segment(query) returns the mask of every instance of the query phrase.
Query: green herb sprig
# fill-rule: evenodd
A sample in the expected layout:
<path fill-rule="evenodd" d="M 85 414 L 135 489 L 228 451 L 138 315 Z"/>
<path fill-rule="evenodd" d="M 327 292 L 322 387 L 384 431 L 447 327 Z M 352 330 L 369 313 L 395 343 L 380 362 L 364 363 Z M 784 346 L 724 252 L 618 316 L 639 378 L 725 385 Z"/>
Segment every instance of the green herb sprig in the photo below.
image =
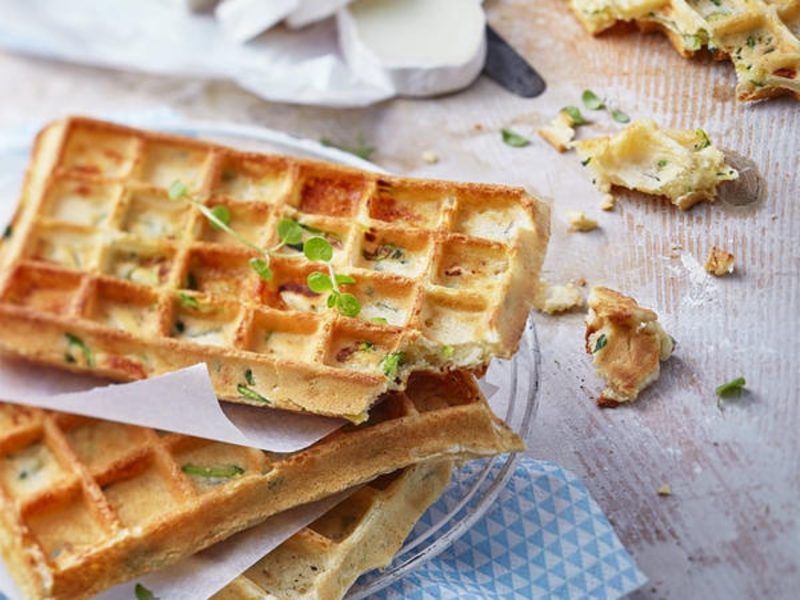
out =
<path fill-rule="evenodd" d="M 608 341 L 607 337 L 605 333 L 602 333 L 597 337 L 593 351 L 595 353 L 601 350 L 607 345 Z"/>
<path fill-rule="evenodd" d="M 321 138 L 320 142 L 323 146 L 332 147 L 354 155 L 364 160 L 370 160 L 376 148 L 365 143 L 362 134 L 359 134 L 355 144 L 349 144 L 336 142 L 329 138 L 325 137 Z"/>
<path fill-rule="evenodd" d="M 274 278 L 270 266 L 271 256 L 285 246 L 296 246 L 303 242 L 303 228 L 297 221 L 285 218 L 280 220 L 277 226 L 279 241 L 276 245 L 268 249 L 260 247 L 248 240 L 230 227 L 230 211 L 225 207 L 220 205 L 210 208 L 197 199 L 189 196 L 186 184 L 176 179 L 169 188 L 169 197 L 173 200 L 185 199 L 197 207 L 213 227 L 228 234 L 247 247 L 262 255 L 250 259 L 249 265 L 261 279 L 269 283 Z M 354 284 L 356 280 L 349 276 L 335 273 L 332 265 L 333 249 L 329 241 L 320 235 L 316 235 L 302 243 L 302 251 L 309 261 L 325 263 L 328 273 L 316 272 L 309 274 L 307 281 L 309 288 L 316 293 L 332 292 L 327 301 L 328 307 L 334 307 L 342 314 L 349 317 L 356 317 L 360 312 L 362 306 L 354 294 L 341 291 L 340 285 Z M 238 390 L 244 397 L 264 401 L 263 397 L 250 390 L 246 392 Z M 259 397 L 246 394 L 251 392 Z M 191 301 L 196 299 L 187 296 Z"/>
<path fill-rule="evenodd" d="M 502 141 L 509 146 L 518 148 L 527 146 L 531 143 L 529 139 L 507 128 L 503 128 L 501 131 Z"/>
<path fill-rule="evenodd" d="M 245 473 L 245 469 L 237 465 L 215 465 L 205 466 L 190 464 L 186 464 L 181 467 L 184 474 L 192 476 L 213 479 L 229 479 L 238 477 Z"/>
<path fill-rule="evenodd" d="M 731 397 L 735 394 L 740 395 L 742 390 L 746 384 L 746 381 L 744 377 L 739 377 L 717 387 L 715 390 L 717 397 L 717 407 L 722 413 L 723 409 L 723 400 Z"/>
<path fill-rule="evenodd" d="M 134 593 L 137 600 L 155 600 L 155 595 L 154 597 L 153 592 L 140 583 L 136 583 L 134 590 Z"/>
<path fill-rule="evenodd" d="M 739 377 L 717 387 L 715 391 L 717 395 L 721 397 L 725 397 L 730 395 L 734 392 L 739 392 L 743 389 L 746 384 L 746 381 L 744 377 Z"/>
<path fill-rule="evenodd" d="M 699 140 L 694 146 L 694 150 L 699 151 L 711 146 L 711 142 L 709 137 L 706 131 L 699 127 L 696 131 Z"/>
<path fill-rule="evenodd" d="M 65 335 L 70 350 L 66 355 L 68 362 L 75 362 L 75 359 L 71 352 L 72 347 L 77 347 L 83 355 L 86 363 L 89 368 L 94 368 L 95 364 L 95 359 L 93 351 L 85 344 L 81 338 L 67 331 Z"/>
<path fill-rule="evenodd" d="M 307 279 L 307 285 L 315 293 L 323 293 L 330 292 L 327 302 L 328 307 L 334 307 L 342 314 L 349 317 L 356 317 L 361 312 L 361 305 L 356 296 L 351 293 L 342 291 L 340 285 L 355 284 L 355 279 L 349 276 L 335 273 L 331 260 L 333 255 L 333 249 L 329 242 L 323 237 L 313 237 L 306 241 L 303 247 L 303 252 L 307 259 L 313 262 L 320 262 L 325 263 L 328 269 L 328 274 L 317 272 L 310 273 Z"/>
<path fill-rule="evenodd" d="M 585 119 L 580 111 L 577 107 L 573 106 L 567 106 L 561 109 L 561 111 L 567 114 L 570 118 L 574 126 L 579 126 L 584 125 L 588 123 Z"/>

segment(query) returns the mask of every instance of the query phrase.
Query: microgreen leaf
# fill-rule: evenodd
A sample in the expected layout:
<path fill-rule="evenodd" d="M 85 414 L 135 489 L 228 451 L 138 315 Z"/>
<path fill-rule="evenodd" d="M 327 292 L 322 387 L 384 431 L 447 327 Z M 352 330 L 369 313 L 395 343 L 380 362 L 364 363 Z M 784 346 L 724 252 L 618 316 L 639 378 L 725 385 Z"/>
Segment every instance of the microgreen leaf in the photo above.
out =
<path fill-rule="evenodd" d="M 658 168 L 663 168 L 667 166 L 668 162 L 666 159 L 659 159 L 657 163 Z"/>
<path fill-rule="evenodd" d="M 7 225 L 3 233 L 3 239 L 10 239 L 12 235 L 13 231 L 12 225 L 10 224 L 8 225 Z"/>
<path fill-rule="evenodd" d="M 618 109 L 612 109 L 611 114 L 612 118 L 617 122 L 625 124 L 630 122 L 630 117 L 624 112 Z"/>
<path fill-rule="evenodd" d="M 361 307 L 360 303 L 356 297 L 350 293 L 341 293 L 337 295 L 336 302 L 336 306 L 341 315 L 351 317 L 355 317 L 360 313 Z"/>
<path fill-rule="evenodd" d="M 587 157 L 585 160 L 581 161 L 582 166 L 587 166 L 590 162 L 592 157 Z"/>
<path fill-rule="evenodd" d="M 258 274 L 261 279 L 267 282 L 271 281 L 273 277 L 271 270 L 268 264 L 265 260 L 253 257 L 249 261 L 250 267 Z"/>
<path fill-rule="evenodd" d="M 333 249 L 328 241 L 321 237 L 313 237 L 305 242 L 303 250 L 305 255 L 310 261 L 321 262 L 327 262 L 331 260 L 333 255 Z"/>
<path fill-rule="evenodd" d="M 599 97 L 592 91 L 587 89 L 583 92 L 582 97 L 582 101 L 585 107 L 591 110 L 600 110 L 605 108 L 605 105 Z"/>
<path fill-rule="evenodd" d="M 608 341 L 605 333 L 602 333 L 597 337 L 594 348 L 593 353 L 595 353 L 602 349 L 606 346 Z"/>
<path fill-rule="evenodd" d="M 237 390 L 241 397 L 252 400 L 268 404 L 271 402 L 256 391 L 247 386 L 243 384 L 237 385 Z"/>
<path fill-rule="evenodd" d="M 94 354 L 90 348 L 85 344 L 81 338 L 69 332 L 65 332 L 65 337 L 69 345 L 78 347 L 85 359 L 86 363 L 89 368 L 94 368 L 95 364 Z"/>
<path fill-rule="evenodd" d="M 716 387 L 716 394 L 721 397 L 725 397 L 735 391 L 739 391 L 746 385 L 746 381 L 744 377 L 739 377 L 733 380 Z"/>
<path fill-rule="evenodd" d="M 383 372 L 386 377 L 394 377 L 397 373 L 398 370 L 404 359 L 404 356 L 402 352 L 393 352 L 386 355 L 382 361 L 381 365 Z"/>
<path fill-rule="evenodd" d="M 501 131 L 502 141 L 507 145 L 513 147 L 524 147 L 529 145 L 530 141 L 523 136 L 510 130 L 510 129 L 503 128 Z"/>
<path fill-rule="evenodd" d="M 216 220 L 210 220 L 211 226 L 218 230 L 225 230 L 217 223 L 221 223 L 226 226 L 230 226 L 231 217 L 229 209 L 223 205 L 216 205 L 209 210 L 216 218 Z"/>
<path fill-rule="evenodd" d="M 565 112 L 570 118 L 574 126 L 578 126 L 586 124 L 587 122 L 578 108 L 574 106 L 567 106 L 562 108 L 562 112 Z"/>
<path fill-rule="evenodd" d="M 245 473 L 245 469 L 237 465 L 213 465 L 205 466 L 190 464 L 186 464 L 181 467 L 184 474 L 196 477 L 219 479 L 228 479 L 238 477 Z"/>
<path fill-rule="evenodd" d="M 196 309 L 200 308 L 200 303 L 198 299 L 188 294 L 182 292 L 178 294 L 181 303 L 184 307 Z"/>
<path fill-rule="evenodd" d="M 388 320 L 386 318 L 382 317 L 373 317 L 370 321 L 377 324 L 381 324 L 385 325 L 388 324 Z"/>
<path fill-rule="evenodd" d="M 320 272 L 311 272 L 307 278 L 307 285 L 314 293 L 323 293 L 333 289 L 333 285 L 331 279 L 327 274 Z"/>
<path fill-rule="evenodd" d="M 154 600 L 155 597 L 151 591 L 140 583 L 137 583 L 134 589 L 134 593 L 137 600 Z"/>
<path fill-rule="evenodd" d="M 441 355 L 447 358 L 451 358 L 454 354 L 454 350 L 453 346 L 449 345 L 445 345 L 441 347 Z"/>
<path fill-rule="evenodd" d="M 298 244 L 302 241 L 303 233 L 302 227 L 295 221 L 291 219 L 281 219 L 278 224 L 277 228 L 279 237 L 282 242 L 287 245 L 294 245 Z"/>
<path fill-rule="evenodd" d="M 179 199 L 183 197 L 187 194 L 187 187 L 183 182 L 179 180 L 175 180 L 169 187 L 168 195 L 170 199 L 175 200 Z"/>

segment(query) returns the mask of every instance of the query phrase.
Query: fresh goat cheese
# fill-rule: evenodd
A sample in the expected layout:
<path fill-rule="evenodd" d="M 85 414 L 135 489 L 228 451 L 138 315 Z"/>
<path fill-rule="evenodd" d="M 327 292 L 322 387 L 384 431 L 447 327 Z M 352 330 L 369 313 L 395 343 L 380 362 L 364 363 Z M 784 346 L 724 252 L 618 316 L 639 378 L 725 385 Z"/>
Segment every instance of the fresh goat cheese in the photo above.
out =
<path fill-rule="evenodd" d="M 427 96 L 451 92 L 466 87 L 479 75 L 484 65 L 486 53 L 486 18 L 479 0 L 356 0 L 338 13 L 338 22 L 340 46 L 348 66 L 359 78 L 378 87 L 391 88 L 398 94 L 414 96 Z"/>

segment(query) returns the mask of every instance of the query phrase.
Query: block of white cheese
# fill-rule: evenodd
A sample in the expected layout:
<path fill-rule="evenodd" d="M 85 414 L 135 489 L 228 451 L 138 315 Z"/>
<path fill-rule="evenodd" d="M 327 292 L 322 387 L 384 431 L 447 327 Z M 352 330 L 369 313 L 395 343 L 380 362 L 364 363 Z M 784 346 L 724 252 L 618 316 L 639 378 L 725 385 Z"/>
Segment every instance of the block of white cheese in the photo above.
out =
<path fill-rule="evenodd" d="M 286 17 L 286 24 L 292 29 L 301 28 L 335 15 L 338 10 L 349 4 L 353 0 L 299 0 L 298 6 Z"/>
<path fill-rule="evenodd" d="M 356 0 L 340 11 L 337 16 L 340 45 L 347 64 L 359 78 L 377 87 L 393 89 L 396 94 L 415 96 L 430 96 L 459 90 L 470 84 L 481 73 L 486 57 L 486 18 L 480 0 Z"/>
<path fill-rule="evenodd" d="M 217 5 L 215 12 L 215 17 L 226 35 L 239 42 L 244 43 L 256 37 L 276 25 L 298 8 L 300 0 L 226 0 Z"/>

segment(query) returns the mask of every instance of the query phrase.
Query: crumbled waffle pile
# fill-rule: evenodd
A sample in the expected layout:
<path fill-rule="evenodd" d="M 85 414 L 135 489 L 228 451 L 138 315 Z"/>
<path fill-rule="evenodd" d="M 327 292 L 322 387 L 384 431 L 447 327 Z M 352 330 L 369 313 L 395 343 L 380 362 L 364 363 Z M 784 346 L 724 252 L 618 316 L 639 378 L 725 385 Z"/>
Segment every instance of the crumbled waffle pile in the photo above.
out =
<path fill-rule="evenodd" d="M 371 404 L 387 389 L 401 389 L 412 370 L 467 369 L 481 373 L 492 356 L 510 357 L 516 350 L 532 300 L 549 233 L 547 207 L 518 188 L 387 177 L 340 166 L 270 155 L 250 154 L 187 138 L 150 133 L 83 118 L 72 118 L 50 125 L 39 135 L 18 211 L 0 253 L 0 349 L 40 362 L 120 380 L 140 379 L 205 361 L 220 399 L 364 420 Z M 229 209 L 231 228 L 251 242 L 268 249 L 278 242 L 277 222 L 293 218 L 304 230 L 304 237 L 323 236 L 332 244 L 335 272 L 356 279 L 342 289 L 356 296 L 362 308 L 356 318 L 345 317 L 306 285 L 309 273 L 327 269 L 306 259 L 296 246 L 284 246 L 271 260 L 272 282 L 263 281 L 247 262 L 259 255 L 213 225 L 186 199 L 169 199 L 168 189 L 175 180 L 184 183 L 192 199 Z"/>
<path fill-rule="evenodd" d="M 735 67 L 738 81 L 736 90 L 738 99 L 748 101 L 783 95 L 791 95 L 800 100 L 800 0 L 570 0 L 570 7 L 589 32 L 596 35 L 621 21 L 634 22 L 644 31 L 659 30 L 666 34 L 675 48 L 684 56 L 691 56 L 705 47 L 720 59 L 730 58 Z"/>
<path fill-rule="evenodd" d="M 284 510 L 313 501 L 424 461 L 462 460 L 524 449 L 521 441 L 491 411 L 471 375 L 460 372 L 444 375 L 413 375 L 405 392 L 393 392 L 375 407 L 367 424 L 349 425 L 307 449 L 291 454 L 277 454 L 120 424 L 0 404 L 0 545 L 6 564 L 27 597 L 71 600 L 87 597 L 119 583 L 166 566 Z"/>

